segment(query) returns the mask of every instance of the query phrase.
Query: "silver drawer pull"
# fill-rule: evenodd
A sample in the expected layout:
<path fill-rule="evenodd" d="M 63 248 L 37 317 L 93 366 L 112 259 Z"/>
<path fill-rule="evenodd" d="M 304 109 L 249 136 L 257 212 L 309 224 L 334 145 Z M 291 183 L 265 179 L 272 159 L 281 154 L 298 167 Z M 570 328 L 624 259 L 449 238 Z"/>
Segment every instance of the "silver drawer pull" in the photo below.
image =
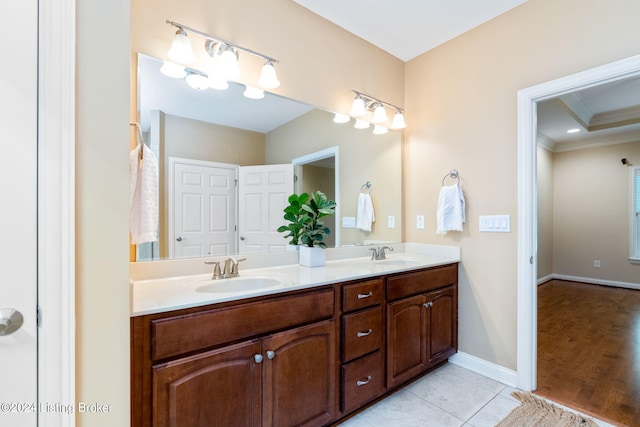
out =
<path fill-rule="evenodd" d="M 369 376 L 367 376 L 366 380 L 358 380 L 356 383 L 357 387 L 362 386 L 367 384 L 371 381 L 372 377 L 370 374 Z"/>
<path fill-rule="evenodd" d="M 366 294 L 364 294 L 358 293 L 357 296 L 358 299 L 362 299 L 371 297 L 374 294 L 371 291 Z"/>
<path fill-rule="evenodd" d="M 372 329 L 368 329 L 367 331 L 358 332 L 357 335 L 358 338 L 367 336 L 371 334 L 372 333 Z"/>

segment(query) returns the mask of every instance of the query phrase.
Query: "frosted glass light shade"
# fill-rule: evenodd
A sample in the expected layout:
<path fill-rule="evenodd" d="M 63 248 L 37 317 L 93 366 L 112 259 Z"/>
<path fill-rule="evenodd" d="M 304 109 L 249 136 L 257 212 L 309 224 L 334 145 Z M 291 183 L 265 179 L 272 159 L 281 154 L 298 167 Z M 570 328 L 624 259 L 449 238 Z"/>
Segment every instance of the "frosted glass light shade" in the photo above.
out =
<path fill-rule="evenodd" d="M 335 123 L 341 124 L 346 123 L 350 121 L 350 117 L 347 115 L 339 113 L 335 113 L 333 121 Z"/>
<path fill-rule="evenodd" d="M 401 112 L 397 112 L 394 116 L 392 121 L 391 128 L 394 129 L 401 129 L 406 128 L 406 124 L 405 121 L 404 116 Z"/>
<path fill-rule="evenodd" d="M 220 64 L 220 56 L 215 56 L 212 62 L 208 64 L 206 69 L 208 76 L 208 84 L 210 88 L 217 90 L 225 90 L 229 87 L 228 82 L 223 74 Z"/>
<path fill-rule="evenodd" d="M 207 76 L 201 74 L 195 73 L 189 73 L 185 78 L 187 84 L 192 88 L 198 90 L 204 90 L 208 88 L 209 84 Z"/>
<path fill-rule="evenodd" d="M 167 54 L 170 59 L 175 62 L 185 64 L 190 64 L 195 62 L 195 56 L 192 49 L 190 41 L 187 36 L 183 29 L 179 29 L 176 33 L 173 39 L 171 47 Z"/>
<path fill-rule="evenodd" d="M 388 128 L 376 124 L 373 131 L 373 134 L 380 135 L 388 133 Z"/>
<path fill-rule="evenodd" d="M 360 117 L 365 115 L 366 113 L 365 103 L 363 99 L 358 95 L 354 100 L 350 111 L 350 115 L 354 117 Z"/>
<path fill-rule="evenodd" d="M 236 54 L 233 50 L 229 49 L 223 51 L 220 57 L 219 64 L 222 70 L 221 72 L 224 76 L 226 80 L 235 80 L 238 78 L 240 71 Z"/>
<path fill-rule="evenodd" d="M 261 70 L 261 74 L 258 83 L 260 86 L 266 89 L 274 89 L 280 86 L 280 82 L 277 77 L 276 71 L 271 61 L 267 61 L 263 66 Z"/>
<path fill-rule="evenodd" d="M 372 120 L 373 123 L 382 123 L 387 121 L 388 119 L 385 108 L 380 104 L 375 108 Z"/>
<path fill-rule="evenodd" d="M 355 124 L 354 127 L 354 128 L 359 129 L 366 129 L 370 127 L 370 123 L 366 121 L 358 119 Z"/>
<path fill-rule="evenodd" d="M 175 78 L 184 78 L 187 74 L 187 73 L 184 67 L 178 64 L 168 61 L 163 61 L 163 64 L 160 70 L 162 74 L 168 77 Z"/>
<path fill-rule="evenodd" d="M 246 97 L 250 99 L 260 99 L 264 98 L 265 95 L 263 90 L 252 86 L 246 86 L 246 88 L 243 94 Z"/>

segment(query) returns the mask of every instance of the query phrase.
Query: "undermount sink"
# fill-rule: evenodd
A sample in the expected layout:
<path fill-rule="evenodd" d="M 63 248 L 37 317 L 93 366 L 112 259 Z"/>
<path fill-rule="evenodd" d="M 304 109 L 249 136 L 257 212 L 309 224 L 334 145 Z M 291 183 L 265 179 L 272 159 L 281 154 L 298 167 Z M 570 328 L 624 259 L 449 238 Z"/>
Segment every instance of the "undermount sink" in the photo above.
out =
<path fill-rule="evenodd" d="M 203 286 L 196 288 L 196 292 L 209 293 L 245 292 L 265 289 L 269 289 L 277 287 L 281 285 L 280 281 L 276 279 L 263 277 L 238 277 L 236 278 L 218 280 L 213 280 L 209 283 Z"/>

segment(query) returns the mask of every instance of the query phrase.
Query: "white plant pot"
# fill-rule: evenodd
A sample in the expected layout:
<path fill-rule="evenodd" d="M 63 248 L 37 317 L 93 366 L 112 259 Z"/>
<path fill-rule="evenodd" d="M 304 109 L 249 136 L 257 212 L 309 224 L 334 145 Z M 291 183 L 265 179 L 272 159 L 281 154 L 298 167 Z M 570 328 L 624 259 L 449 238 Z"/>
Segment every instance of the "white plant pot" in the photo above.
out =
<path fill-rule="evenodd" d="M 321 267 L 325 265 L 325 258 L 326 258 L 324 249 L 319 247 L 315 247 L 301 246 L 299 250 L 299 264 L 303 266 L 310 267 Z"/>

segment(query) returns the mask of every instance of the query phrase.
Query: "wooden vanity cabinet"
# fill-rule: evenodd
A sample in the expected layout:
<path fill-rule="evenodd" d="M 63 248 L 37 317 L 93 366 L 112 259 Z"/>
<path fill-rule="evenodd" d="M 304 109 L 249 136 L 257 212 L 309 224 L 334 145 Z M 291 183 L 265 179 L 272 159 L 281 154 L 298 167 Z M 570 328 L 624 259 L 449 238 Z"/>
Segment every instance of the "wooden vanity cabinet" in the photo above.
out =
<path fill-rule="evenodd" d="M 391 389 L 402 384 L 446 359 L 457 351 L 457 264 L 395 276 L 387 278 L 387 387 Z"/>
<path fill-rule="evenodd" d="M 384 371 L 383 354 L 385 333 L 383 317 L 384 295 L 384 278 L 342 285 L 342 313 L 341 342 L 342 346 L 341 359 L 342 363 L 341 370 L 341 411 L 346 414 L 381 396 L 386 390 L 384 386 Z"/>
<path fill-rule="evenodd" d="M 334 287 L 262 299 L 244 303 L 227 304 L 132 318 L 132 427 L 267 426 L 323 426 L 336 419 L 338 410 L 337 381 L 339 359 L 335 313 L 335 291 Z"/>
<path fill-rule="evenodd" d="M 315 426 L 331 425 L 443 362 L 457 350 L 457 263 L 443 266 L 342 283 L 283 294 L 135 317 L 131 318 L 132 427 L 266 426 L 270 427 Z"/>

